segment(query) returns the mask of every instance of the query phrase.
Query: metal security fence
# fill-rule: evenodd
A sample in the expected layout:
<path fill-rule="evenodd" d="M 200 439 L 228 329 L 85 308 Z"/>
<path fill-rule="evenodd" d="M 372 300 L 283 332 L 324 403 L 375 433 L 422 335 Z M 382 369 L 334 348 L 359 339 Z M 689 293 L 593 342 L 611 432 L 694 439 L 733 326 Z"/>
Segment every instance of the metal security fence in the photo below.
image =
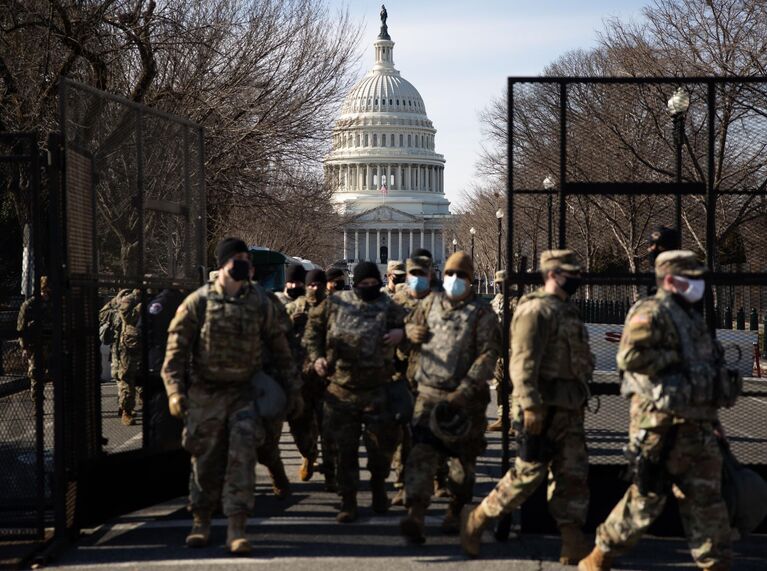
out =
<path fill-rule="evenodd" d="M 738 460 L 767 474 L 766 386 L 759 376 L 764 345 L 764 316 L 767 312 L 767 85 L 767 78 L 654 78 L 516 77 L 508 81 L 508 205 L 507 264 L 511 286 L 523 292 L 541 282 L 538 274 L 515 265 L 514 260 L 537 260 L 542 250 L 556 246 L 574 249 L 584 262 L 584 283 L 575 298 L 589 327 L 597 364 L 587 422 L 594 485 L 604 492 L 592 508 L 592 520 L 602 518 L 626 485 L 615 484 L 624 461 L 621 452 L 627 435 L 628 405 L 618 394 L 619 385 L 614 360 L 627 309 L 654 285 L 647 238 L 656 226 L 676 228 L 684 248 L 696 251 L 709 267 L 706 296 L 701 308 L 710 327 L 725 344 L 728 359 L 748 377 L 744 395 L 733 409 L 724 411 L 721 417 Z M 528 530 L 542 524 L 532 510 L 527 510 Z"/>
<path fill-rule="evenodd" d="M 47 332 L 35 326 L 45 319 L 39 280 L 47 265 L 42 245 L 47 237 L 41 213 L 45 206 L 45 198 L 41 192 L 40 175 L 41 162 L 37 136 L 33 133 L 0 133 L 0 272 L 0 466 L 0 542 L 13 539 L 42 539 L 53 520 L 52 497 L 53 463 L 53 389 L 47 365 L 48 352 L 43 348 Z M 34 305 L 24 312 L 33 321 L 31 326 L 23 329 L 28 342 L 25 349 L 20 342 L 16 324 L 24 303 Z M 34 390 L 30 373 L 35 376 Z M 38 365 L 34 368 L 29 365 L 34 361 Z"/>
<path fill-rule="evenodd" d="M 55 175 L 60 178 L 53 212 L 54 248 L 62 271 L 59 276 L 61 335 L 54 340 L 63 387 L 56 404 L 67 412 L 62 421 L 62 438 L 66 443 L 61 469 L 69 476 L 61 483 L 60 497 L 74 497 L 66 516 L 75 526 L 167 497 L 185 480 L 186 458 L 180 448 L 180 430 L 170 425 L 170 437 L 156 434 L 167 429 L 167 405 L 156 365 L 149 364 L 155 342 L 149 338 L 150 302 L 161 291 L 189 292 L 199 287 L 205 271 L 206 242 L 203 133 L 200 125 L 66 79 L 59 85 L 61 134 L 51 140 Z M 139 297 L 138 318 L 134 323 L 140 332 L 139 348 L 134 354 L 136 402 L 134 424 L 124 425 L 120 415 L 112 347 L 100 338 L 99 310 L 120 291 L 135 291 Z M 152 483 L 158 470 L 176 477 L 160 486 Z M 114 489 L 125 491 L 114 498 Z"/>

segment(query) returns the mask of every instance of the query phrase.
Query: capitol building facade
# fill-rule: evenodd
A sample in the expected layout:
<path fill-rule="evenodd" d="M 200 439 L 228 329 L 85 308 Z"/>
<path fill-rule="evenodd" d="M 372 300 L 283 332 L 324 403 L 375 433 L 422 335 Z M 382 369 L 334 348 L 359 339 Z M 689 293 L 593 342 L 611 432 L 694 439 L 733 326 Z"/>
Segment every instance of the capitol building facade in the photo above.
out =
<path fill-rule="evenodd" d="M 444 157 L 435 151 L 435 128 L 426 113 L 425 105 L 418 91 L 394 68 L 393 53 L 394 44 L 388 33 L 385 10 L 383 10 L 381 31 L 374 44 L 375 64 L 371 70 L 347 95 L 333 130 L 332 151 L 325 157 L 324 164 L 326 181 L 333 189 L 335 206 L 344 217 L 343 234 L 343 257 L 350 266 L 365 260 L 384 265 L 389 260 L 405 260 L 414 249 L 422 247 L 431 250 L 436 267 L 441 269 L 450 238 L 445 235 L 445 225 L 450 217 L 449 203 L 444 194 Z"/>

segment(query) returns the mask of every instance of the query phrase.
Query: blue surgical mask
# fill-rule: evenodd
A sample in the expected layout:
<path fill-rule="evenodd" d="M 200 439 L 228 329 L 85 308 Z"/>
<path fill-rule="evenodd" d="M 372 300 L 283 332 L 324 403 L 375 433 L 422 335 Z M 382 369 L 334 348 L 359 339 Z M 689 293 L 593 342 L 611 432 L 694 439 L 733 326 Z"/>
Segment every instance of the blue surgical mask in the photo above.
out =
<path fill-rule="evenodd" d="M 427 277 L 421 276 L 408 275 L 407 280 L 407 287 L 412 291 L 418 294 L 426 292 L 429 288 L 429 281 Z"/>
<path fill-rule="evenodd" d="M 454 275 L 452 276 L 445 276 L 443 283 L 444 289 L 447 297 L 454 299 L 463 297 L 465 295 L 468 286 L 466 280 L 457 277 Z"/>

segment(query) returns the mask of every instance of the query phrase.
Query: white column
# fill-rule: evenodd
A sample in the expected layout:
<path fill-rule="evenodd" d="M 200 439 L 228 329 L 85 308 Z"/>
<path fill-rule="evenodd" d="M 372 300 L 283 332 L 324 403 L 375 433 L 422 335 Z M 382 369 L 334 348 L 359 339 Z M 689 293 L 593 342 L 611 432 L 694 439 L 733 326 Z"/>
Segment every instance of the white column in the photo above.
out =
<path fill-rule="evenodd" d="M 401 227 L 399 230 L 398 252 L 398 259 L 404 259 L 404 257 L 402 251 L 402 236 L 403 232 Z"/>
<path fill-rule="evenodd" d="M 343 259 L 346 260 L 347 258 L 347 232 L 345 228 L 343 231 Z"/>
<path fill-rule="evenodd" d="M 436 255 L 435 254 L 435 231 L 433 228 L 431 231 L 431 247 L 430 251 L 432 252 L 432 256 Z"/>
<path fill-rule="evenodd" d="M 369 241 L 369 230 L 366 230 L 365 235 L 365 250 L 366 254 L 365 256 L 365 260 L 368 261 L 370 260 Z"/>
<path fill-rule="evenodd" d="M 354 261 L 356 264 L 359 260 L 359 243 L 358 230 L 355 229 L 354 238 L 355 244 L 354 257 Z"/>
<path fill-rule="evenodd" d="M 376 263 L 381 263 L 380 253 L 381 235 L 380 229 L 378 229 L 377 232 L 377 238 L 375 252 L 375 257 Z"/>
<path fill-rule="evenodd" d="M 386 184 L 387 188 L 393 188 L 393 184 L 391 184 L 391 164 L 387 164 L 386 169 L 387 174 L 386 177 Z"/>
<path fill-rule="evenodd" d="M 388 255 L 390 260 L 393 259 L 399 259 L 393 257 L 393 250 L 391 238 L 392 237 L 392 233 L 391 229 L 388 229 L 387 240 Z"/>
<path fill-rule="evenodd" d="M 411 166 L 412 165 L 408 164 L 405 167 L 406 175 L 405 180 L 406 182 L 405 186 L 405 190 L 411 190 L 412 188 L 411 171 Z"/>
<path fill-rule="evenodd" d="M 424 237 L 425 231 L 423 227 L 422 227 L 420 231 L 420 248 L 424 248 Z"/>
<path fill-rule="evenodd" d="M 410 236 L 409 237 L 409 247 L 408 256 L 412 255 L 413 247 L 413 230 L 412 227 L 409 231 Z"/>

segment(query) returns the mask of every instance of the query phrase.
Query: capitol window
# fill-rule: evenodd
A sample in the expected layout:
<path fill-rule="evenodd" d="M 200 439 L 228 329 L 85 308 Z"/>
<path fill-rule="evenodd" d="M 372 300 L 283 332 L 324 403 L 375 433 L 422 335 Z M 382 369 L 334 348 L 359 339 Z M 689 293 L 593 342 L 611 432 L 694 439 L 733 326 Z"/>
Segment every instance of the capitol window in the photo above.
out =
<path fill-rule="evenodd" d="M 386 141 L 386 135 L 384 134 L 382 134 L 381 139 L 381 145 L 382 147 L 386 147 L 387 146 Z"/>
<path fill-rule="evenodd" d="M 372 146 L 375 147 L 377 146 L 377 134 L 373 134 L 372 142 Z"/>
<path fill-rule="evenodd" d="M 408 135 L 408 147 L 411 147 L 412 145 L 412 137 L 409 133 Z"/>
<path fill-rule="evenodd" d="M 395 138 L 394 134 L 391 134 L 390 137 L 390 146 L 393 147 L 395 146 Z"/>
<path fill-rule="evenodd" d="M 401 134 L 399 136 L 399 145 L 400 147 L 404 146 L 403 142 L 404 140 L 404 136 L 405 135 Z"/>

